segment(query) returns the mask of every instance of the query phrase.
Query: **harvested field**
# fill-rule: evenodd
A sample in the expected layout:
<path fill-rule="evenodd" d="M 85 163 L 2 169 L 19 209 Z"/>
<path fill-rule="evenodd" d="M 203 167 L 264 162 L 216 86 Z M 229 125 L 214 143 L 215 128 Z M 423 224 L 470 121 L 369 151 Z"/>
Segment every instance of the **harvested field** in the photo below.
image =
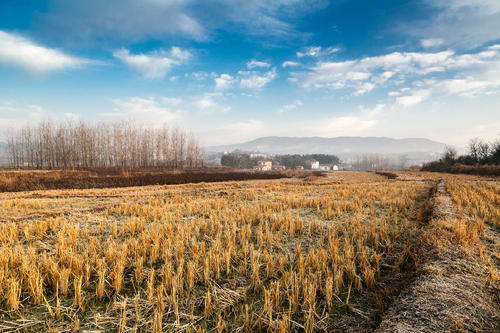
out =
<path fill-rule="evenodd" d="M 446 176 L 446 182 L 440 182 L 437 174 L 400 174 L 394 179 L 372 173 L 342 172 L 318 177 L 100 189 L 0 193 L 0 331 L 66 332 L 80 330 L 131 332 L 158 332 L 165 331 L 272 332 L 393 331 L 404 331 L 417 321 L 424 332 L 436 328 L 417 315 L 430 301 L 428 318 L 453 313 L 442 324 L 455 323 L 458 330 L 496 329 L 498 293 L 498 216 L 499 184 L 496 180 L 480 181 L 470 176 Z M 447 278 L 449 289 L 430 295 L 424 293 Z M 465 319 L 469 304 L 477 305 Z M 434 304 L 434 295 L 447 302 Z M 477 289 L 483 294 L 470 295 Z M 435 207 L 444 207 L 440 213 Z"/>

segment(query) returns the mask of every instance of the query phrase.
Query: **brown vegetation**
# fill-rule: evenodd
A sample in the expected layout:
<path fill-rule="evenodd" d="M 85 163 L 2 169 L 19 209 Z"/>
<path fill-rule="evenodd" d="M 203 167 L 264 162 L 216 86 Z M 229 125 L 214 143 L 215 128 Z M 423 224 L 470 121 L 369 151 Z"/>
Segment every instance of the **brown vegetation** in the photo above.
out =
<path fill-rule="evenodd" d="M 175 170 L 148 169 L 123 170 L 116 168 L 104 168 L 87 171 L 81 170 L 36 170 L 0 171 L 0 192 L 7 192 L 56 189 L 76 189 L 118 187 L 154 185 L 164 185 L 205 182 L 213 182 L 255 179 L 275 179 L 301 175 L 305 176 L 309 173 L 275 172 L 259 172 L 237 171 L 227 168 L 206 168 Z"/>
<path fill-rule="evenodd" d="M 429 163 L 428 165 L 424 166 L 423 171 L 443 172 L 457 174 L 466 174 L 488 176 L 500 176 L 500 165 L 466 165 L 457 163 L 452 165 L 441 164 L 437 163 Z"/>

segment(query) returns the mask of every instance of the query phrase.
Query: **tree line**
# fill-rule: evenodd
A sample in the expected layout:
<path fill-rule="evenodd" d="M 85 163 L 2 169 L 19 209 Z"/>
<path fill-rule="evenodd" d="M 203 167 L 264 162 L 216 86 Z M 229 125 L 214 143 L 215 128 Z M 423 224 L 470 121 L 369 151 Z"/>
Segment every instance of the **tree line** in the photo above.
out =
<path fill-rule="evenodd" d="M 293 169 L 299 166 L 306 168 L 304 169 L 310 168 L 311 164 L 307 162 L 314 159 L 322 164 L 340 164 L 340 160 L 336 155 L 318 154 L 301 155 L 297 154 L 289 155 L 278 155 L 267 157 L 253 157 L 249 154 L 243 153 L 230 153 L 228 154 L 224 154 L 221 158 L 221 165 L 228 166 L 239 169 L 250 169 L 257 165 L 258 161 L 263 160 L 269 160 L 273 162 L 273 165 L 280 165 L 284 166 L 288 169 Z"/>
<path fill-rule="evenodd" d="M 445 172 L 449 171 L 452 166 L 484 166 L 488 165 L 493 166 L 500 166 L 500 140 L 496 140 L 491 142 L 487 142 L 480 139 L 475 138 L 470 140 L 467 147 L 467 153 L 459 156 L 457 152 L 453 147 L 446 147 L 446 148 L 442 156 L 439 160 L 430 162 L 423 165 L 422 170 L 429 171 L 440 171 Z"/>
<path fill-rule="evenodd" d="M 35 125 L 27 125 L 21 128 L 12 130 L 7 133 L 7 155 L 10 166 L 16 168 L 52 169 L 56 168 L 71 169 L 100 168 L 154 168 L 158 167 L 177 168 L 202 166 L 202 150 L 198 141 L 194 135 L 176 127 L 172 129 L 165 125 L 160 128 L 150 128 L 130 122 L 92 123 L 83 121 L 73 122 L 56 123 L 49 121 L 43 121 Z"/>
<path fill-rule="evenodd" d="M 358 155 L 350 159 L 344 164 L 344 168 L 349 170 L 362 171 L 387 170 L 404 170 L 408 165 L 409 160 L 407 156 L 403 154 L 399 155 L 388 155 L 376 153 L 371 154 L 367 153 L 366 154 Z"/>

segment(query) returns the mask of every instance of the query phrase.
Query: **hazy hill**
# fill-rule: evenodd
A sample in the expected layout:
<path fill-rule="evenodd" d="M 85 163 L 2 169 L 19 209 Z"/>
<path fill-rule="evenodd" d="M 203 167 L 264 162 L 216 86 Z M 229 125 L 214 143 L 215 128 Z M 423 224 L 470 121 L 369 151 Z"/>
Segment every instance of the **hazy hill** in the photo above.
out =
<path fill-rule="evenodd" d="M 337 137 L 333 138 L 313 137 L 285 137 L 269 136 L 238 144 L 222 145 L 218 146 L 206 147 L 207 151 L 212 152 L 231 152 L 236 150 L 248 152 L 259 152 L 273 154 L 294 154 L 317 153 L 344 155 L 350 155 L 354 153 L 372 153 L 393 154 L 416 153 L 441 153 L 446 144 L 423 138 L 418 138 L 396 139 L 384 137 Z"/>

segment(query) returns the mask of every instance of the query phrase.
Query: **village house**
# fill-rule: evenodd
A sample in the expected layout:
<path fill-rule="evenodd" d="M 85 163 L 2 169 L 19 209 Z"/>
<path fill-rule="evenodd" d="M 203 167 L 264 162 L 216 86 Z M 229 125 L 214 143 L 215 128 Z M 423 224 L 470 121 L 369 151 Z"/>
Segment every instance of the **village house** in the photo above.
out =
<path fill-rule="evenodd" d="M 313 160 L 315 159 L 309 159 L 311 160 L 307 160 L 306 163 L 309 167 L 310 165 L 310 169 L 315 170 L 319 170 L 319 161 Z"/>
<path fill-rule="evenodd" d="M 282 165 L 278 163 L 274 163 L 276 164 L 273 164 L 272 169 L 275 170 L 286 170 L 286 166 Z"/>
<path fill-rule="evenodd" d="M 324 171 L 338 171 L 339 169 L 338 165 L 332 164 L 319 164 L 319 170 Z"/>
<path fill-rule="evenodd" d="M 261 160 L 257 162 L 257 166 L 254 166 L 253 169 L 257 171 L 269 171 L 273 169 L 272 161 Z"/>
<path fill-rule="evenodd" d="M 250 158 L 267 158 L 266 154 L 258 153 L 251 153 L 250 156 Z"/>

